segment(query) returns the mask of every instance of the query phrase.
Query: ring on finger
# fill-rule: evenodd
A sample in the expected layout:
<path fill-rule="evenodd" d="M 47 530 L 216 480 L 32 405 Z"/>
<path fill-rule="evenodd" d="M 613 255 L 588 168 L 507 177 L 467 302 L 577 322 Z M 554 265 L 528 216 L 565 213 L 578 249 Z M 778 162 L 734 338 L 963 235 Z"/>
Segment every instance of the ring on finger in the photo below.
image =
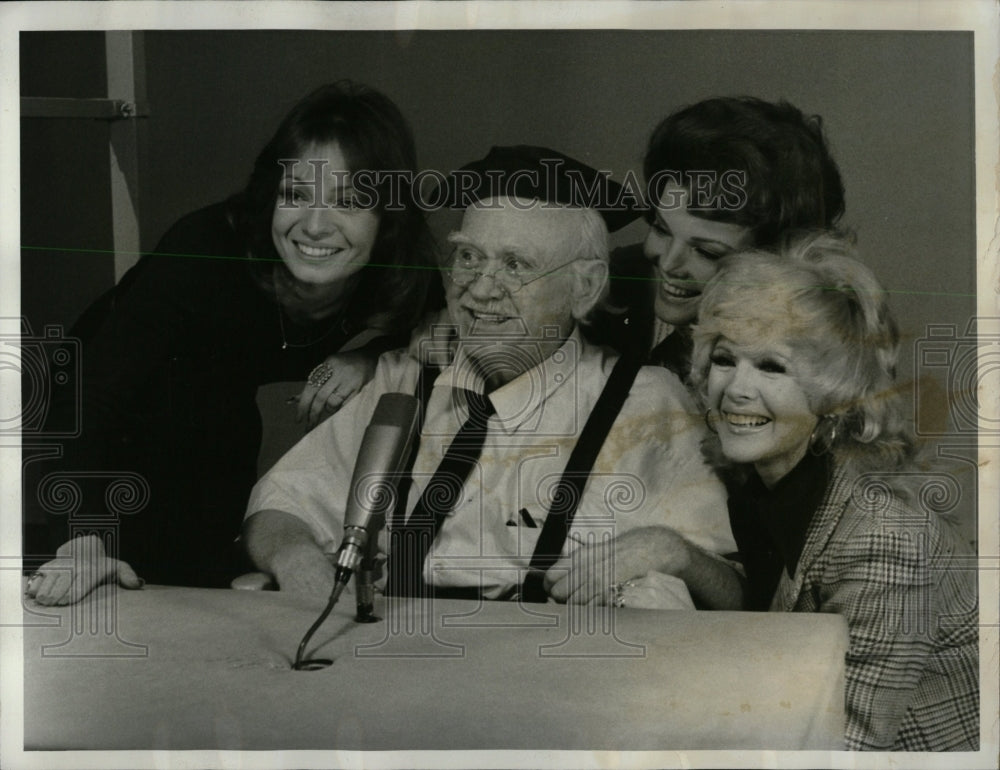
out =
<path fill-rule="evenodd" d="M 630 579 L 616 584 L 612 587 L 612 605 L 617 608 L 621 608 L 626 606 L 624 594 L 626 588 L 633 586 L 635 584 L 634 580 Z"/>
<path fill-rule="evenodd" d="M 334 369 L 328 362 L 322 362 L 313 369 L 310 373 L 307 380 L 308 383 L 318 389 L 322 387 L 334 374 Z"/>

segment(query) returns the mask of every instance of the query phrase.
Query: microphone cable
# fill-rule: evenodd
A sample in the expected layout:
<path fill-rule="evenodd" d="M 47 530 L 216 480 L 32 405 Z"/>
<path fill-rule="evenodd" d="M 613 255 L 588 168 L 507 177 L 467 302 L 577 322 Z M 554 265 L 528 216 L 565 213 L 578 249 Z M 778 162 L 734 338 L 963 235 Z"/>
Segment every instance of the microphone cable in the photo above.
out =
<path fill-rule="evenodd" d="M 325 608 L 318 618 L 306 632 L 298 647 L 295 660 L 292 666 L 292 670 L 307 671 L 318 670 L 328 667 L 333 664 L 333 660 L 326 658 L 303 658 L 306 646 L 316 631 L 323 623 L 329 615 L 336 604 L 347 582 L 337 579 L 335 583 L 331 595 Z"/>

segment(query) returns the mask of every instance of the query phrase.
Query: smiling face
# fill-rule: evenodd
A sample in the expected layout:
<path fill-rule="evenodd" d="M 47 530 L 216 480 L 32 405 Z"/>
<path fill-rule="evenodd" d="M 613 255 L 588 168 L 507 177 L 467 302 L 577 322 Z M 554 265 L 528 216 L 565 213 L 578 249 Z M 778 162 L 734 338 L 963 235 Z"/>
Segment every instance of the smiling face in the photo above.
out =
<path fill-rule="evenodd" d="M 653 209 L 654 219 L 644 244 L 644 254 L 656 264 L 655 276 L 658 282 L 655 298 L 654 312 L 660 320 L 673 325 L 690 324 L 695 320 L 703 288 L 718 270 L 718 261 L 730 253 L 751 245 L 752 233 L 748 228 L 734 224 L 706 219 L 693 215 L 687 208 L 689 194 L 685 188 L 669 183 L 663 189 L 658 206 Z"/>
<path fill-rule="evenodd" d="M 311 145 L 297 164 L 288 164 L 286 176 L 280 181 L 272 218 L 272 237 L 276 250 L 287 268 L 296 279 L 306 284 L 338 286 L 362 269 L 369 261 L 379 228 L 379 214 L 373 209 L 359 207 L 359 197 L 351 185 L 348 164 L 338 144 Z"/>
<path fill-rule="evenodd" d="M 708 405 L 719 414 L 717 429 L 723 452 L 728 459 L 740 463 L 752 463 L 766 486 L 772 486 L 792 469 L 805 455 L 812 432 L 818 421 L 800 384 L 791 347 L 779 342 L 751 344 L 720 337 L 712 349 L 707 385 Z"/>
<path fill-rule="evenodd" d="M 512 206 L 509 199 L 497 199 L 501 207 L 470 206 L 465 212 L 460 230 L 449 237 L 453 251 L 448 267 L 465 263 L 478 263 L 481 273 L 464 286 L 446 279 L 448 309 L 465 351 L 482 369 L 487 382 L 495 386 L 502 384 L 541 362 L 561 346 L 574 327 L 573 306 L 580 292 L 580 278 L 572 263 L 579 243 L 579 212 L 568 209 Z M 514 274 L 525 280 L 519 289 L 512 290 Z"/>

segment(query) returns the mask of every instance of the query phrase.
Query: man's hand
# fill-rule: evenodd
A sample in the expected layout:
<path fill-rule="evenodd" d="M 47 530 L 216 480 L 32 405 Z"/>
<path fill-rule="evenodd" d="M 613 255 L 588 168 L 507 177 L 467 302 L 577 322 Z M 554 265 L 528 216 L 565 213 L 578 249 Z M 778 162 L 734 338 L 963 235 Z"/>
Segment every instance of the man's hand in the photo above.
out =
<path fill-rule="evenodd" d="M 275 552 L 272 562 L 273 572 L 280 591 L 285 591 L 326 600 L 332 591 L 335 580 L 335 570 L 329 558 L 317 545 L 310 543 L 296 543 L 282 548 Z"/>
<path fill-rule="evenodd" d="M 632 530 L 610 541 L 601 541 L 591 545 L 581 545 L 559 561 L 546 573 L 544 584 L 550 596 L 561 602 L 584 604 L 594 601 L 604 604 L 615 584 L 627 580 L 644 576 L 651 571 L 678 575 L 685 569 L 688 561 L 688 545 L 684 538 L 675 531 L 665 527 L 646 527 Z"/>
<path fill-rule="evenodd" d="M 335 578 L 335 571 L 331 562 L 313 536 L 308 526 L 294 515 L 279 510 L 264 510 L 254 514 L 243 522 L 243 542 L 252 561 L 261 570 L 274 576 L 280 590 L 326 599 L 331 594 Z"/>
<path fill-rule="evenodd" d="M 332 414 L 350 397 L 359 391 L 374 375 L 376 364 L 376 357 L 362 352 L 350 352 L 331 356 L 314 369 L 298 398 L 297 415 L 298 422 L 306 419 L 309 427 L 314 427 L 319 422 Z"/>
<path fill-rule="evenodd" d="M 56 550 L 56 558 L 42 565 L 27 582 L 26 595 L 42 605 L 65 605 L 77 602 L 92 591 L 97 586 L 111 580 L 128 589 L 140 589 L 145 583 L 126 562 L 107 557 L 102 543 L 94 534 L 71 539 Z"/>

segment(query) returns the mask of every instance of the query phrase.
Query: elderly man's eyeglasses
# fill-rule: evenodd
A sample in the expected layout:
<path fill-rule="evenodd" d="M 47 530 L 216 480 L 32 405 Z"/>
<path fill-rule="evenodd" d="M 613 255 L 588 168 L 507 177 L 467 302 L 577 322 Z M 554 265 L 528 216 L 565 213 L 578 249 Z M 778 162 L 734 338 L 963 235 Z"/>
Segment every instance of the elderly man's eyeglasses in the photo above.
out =
<path fill-rule="evenodd" d="M 481 276 L 489 275 L 509 293 L 514 294 L 526 285 L 552 274 L 577 261 L 578 256 L 554 266 L 538 269 L 515 255 L 506 255 L 498 259 L 500 263 L 491 273 L 486 268 L 489 258 L 480 252 L 464 244 L 454 250 L 448 269 L 452 282 L 461 287 L 469 286 Z"/>

